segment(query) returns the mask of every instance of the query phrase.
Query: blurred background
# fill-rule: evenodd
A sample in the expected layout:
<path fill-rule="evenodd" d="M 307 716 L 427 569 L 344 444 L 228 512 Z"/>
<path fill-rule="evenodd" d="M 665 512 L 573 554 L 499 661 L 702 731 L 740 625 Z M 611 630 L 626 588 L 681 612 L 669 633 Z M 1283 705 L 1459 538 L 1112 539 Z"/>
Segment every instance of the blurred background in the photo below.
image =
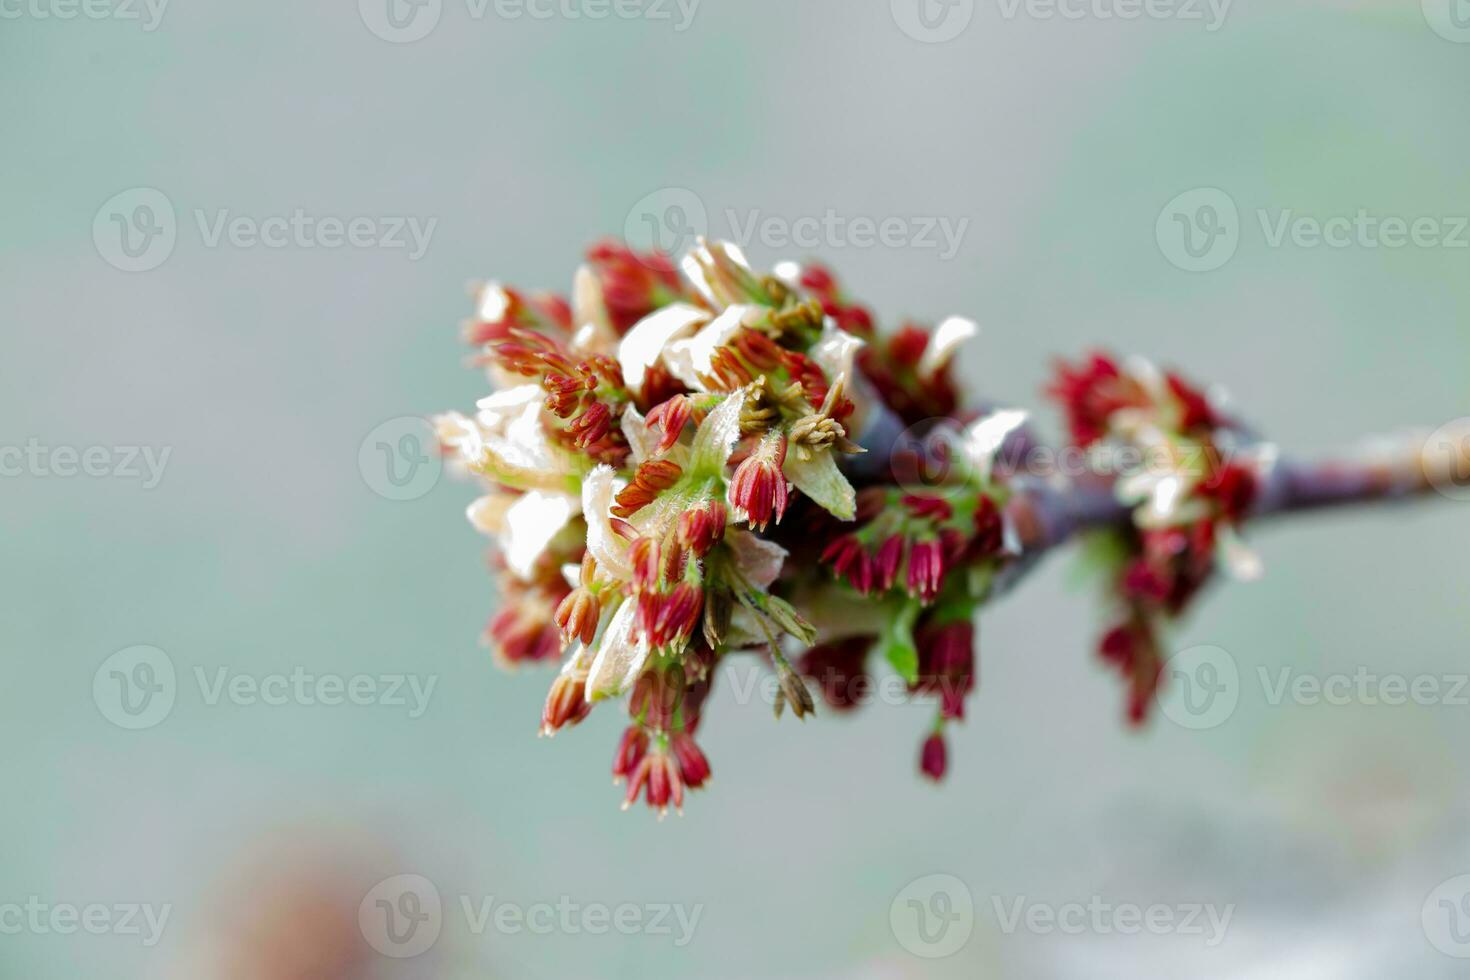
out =
<path fill-rule="evenodd" d="M 1470 12 L 1460 0 L 1177 0 L 924 0 L 540 0 L 225 4 L 208 0 L 5 0 L 0 6 L 0 81 L 8 95 L 0 235 L 0 496 L 1 772 L 0 975 L 228 978 L 445 977 L 1451 977 L 1470 953 L 1469 692 L 1450 691 L 1467 669 L 1470 513 L 1448 501 L 1315 517 L 1259 531 L 1267 581 L 1218 589 L 1173 641 L 1227 650 L 1241 677 L 1237 708 L 1214 727 L 1124 729 L 1121 691 L 1094 659 L 1097 605 L 1063 555 L 982 618 L 981 686 L 939 789 L 915 772 L 930 707 L 888 705 L 800 724 L 719 686 L 701 735 L 717 777 L 676 820 L 621 812 L 607 777 L 621 717 L 608 709 L 552 741 L 534 737 L 549 673 L 496 671 L 477 637 L 497 602 L 463 511 L 475 489 L 413 459 L 414 417 L 471 405 L 488 390 L 457 336 L 476 277 L 566 291 L 584 243 L 605 234 L 738 237 L 756 264 L 818 254 L 889 324 L 962 312 L 985 326 L 959 370 L 976 395 L 1038 408 L 1050 358 L 1098 345 L 1147 354 L 1230 389 L 1241 409 L 1290 452 L 1322 453 L 1370 434 L 1470 415 L 1466 87 Z M 1431 704 L 1271 697 L 1283 668 L 1298 676 L 1434 677 L 1442 695 Z M 1407 245 L 1358 231 L 1330 246 L 1295 228 L 1359 214 L 1435 223 Z M 1046 914 L 1102 904 L 1081 929 L 1046 928 Z M 1119 908 L 1169 911 L 1173 925 L 1130 929 Z M 594 931 L 598 907 L 630 925 Z M 861 230 L 892 218 L 886 242 Z"/>

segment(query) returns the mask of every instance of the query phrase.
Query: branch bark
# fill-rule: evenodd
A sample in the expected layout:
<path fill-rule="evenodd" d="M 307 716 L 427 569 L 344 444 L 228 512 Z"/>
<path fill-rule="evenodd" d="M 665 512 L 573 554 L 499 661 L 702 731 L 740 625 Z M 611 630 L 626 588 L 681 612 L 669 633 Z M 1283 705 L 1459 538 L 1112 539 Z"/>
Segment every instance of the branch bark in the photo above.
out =
<path fill-rule="evenodd" d="M 1426 432 L 1368 441 L 1363 449 L 1321 461 L 1281 459 L 1269 470 L 1250 515 L 1250 522 L 1309 512 L 1435 496 L 1470 499 L 1470 418 L 1438 430 L 1432 440 Z M 1022 550 L 1020 560 L 1011 565 L 996 586 L 1002 589 L 1012 587 L 1030 571 L 1041 557 L 1089 530 L 1128 526 L 1132 509 L 1115 498 L 1112 479 L 1097 477 L 1078 479 L 1041 478 L 1013 470 L 1009 474 L 1015 492 L 1005 508 Z M 870 480 L 881 479 L 904 428 L 891 414 L 871 421 L 862 441 L 869 453 L 855 458 L 854 478 Z M 1015 433 L 1000 455 L 1007 460 L 1025 460 L 1036 439 L 1024 428 Z"/>

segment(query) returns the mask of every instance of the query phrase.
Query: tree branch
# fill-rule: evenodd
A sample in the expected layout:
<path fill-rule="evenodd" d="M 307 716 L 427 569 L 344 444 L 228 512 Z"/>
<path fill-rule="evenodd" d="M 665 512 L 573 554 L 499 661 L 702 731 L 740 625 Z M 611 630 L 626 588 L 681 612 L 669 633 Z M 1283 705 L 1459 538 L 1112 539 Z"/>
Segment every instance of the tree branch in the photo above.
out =
<path fill-rule="evenodd" d="M 1456 488 L 1470 498 L 1470 419 L 1440 429 L 1431 441 L 1425 432 L 1369 441 L 1363 449 L 1323 461 L 1279 460 L 1271 467 L 1257 495 L 1249 521 L 1336 508 L 1407 500 L 1439 494 L 1451 499 Z M 1008 567 L 996 584 L 998 592 L 1012 587 L 1030 571 L 1041 557 L 1087 531 L 1130 525 L 1133 508 L 1116 500 L 1111 477 L 1092 476 L 1074 479 L 1047 479 L 1026 474 L 1024 463 L 1008 472 L 1013 494 L 1005 509 L 1021 549 L 1020 559 Z M 868 453 L 854 459 L 853 477 L 872 479 L 884 471 L 905 429 L 892 414 L 872 420 L 863 436 Z M 1000 453 L 1002 460 L 1024 460 L 1036 441 L 1028 430 L 1018 430 Z"/>

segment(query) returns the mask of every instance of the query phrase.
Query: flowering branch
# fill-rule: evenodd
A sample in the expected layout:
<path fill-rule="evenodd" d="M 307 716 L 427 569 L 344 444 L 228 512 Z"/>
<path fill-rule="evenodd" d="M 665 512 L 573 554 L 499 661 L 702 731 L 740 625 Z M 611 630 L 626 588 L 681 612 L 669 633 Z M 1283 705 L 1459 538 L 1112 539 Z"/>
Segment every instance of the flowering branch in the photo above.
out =
<path fill-rule="evenodd" d="M 679 263 L 609 242 L 591 248 L 570 300 L 485 284 L 465 333 L 497 391 L 479 402 L 474 416 L 451 413 L 435 419 L 443 452 L 485 488 L 467 517 L 499 545 L 493 563 L 502 602 L 485 635 L 503 665 L 561 661 L 542 713 L 542 734 L 575 726 L 601 701 L 622 699 L 630 721 L 614 756 L 613 776 L 626 782 L 625 806 L 642 797 L 661 814 L 708 781 L 711 769 L 695 737 L 718 664 L 728 653 L 757 652 L 775 674 L 775 713 L 812 714 L 814 686 L 833 711 L 854 707 L 871 681 L 872 662 L 883 659 L 915 695 L 933 696 L 938 710 L 920 751 L 920 770 L 936 780 L 947 770 L 946 727 L 961 720 L 975 684 L 976 612 L 1058 546 L 1079 538 L 1104 580 L 1116 614 L 1098 652 L 1126 681 L 1128 718 L 1142 722 L 1162 680 L 1161 629 L 1184 613 L 1218 567 L 1247 579 L 1261 573 L 1242 531 L 1261 517 L 1412 494 L 1458 483 L 1470 469 L 1470 432 L 1452 432 L 1449 454 L 1406 449 L 1328 464 L 1289 463 L 1180 375 L 1098 353 L 1077 365 L 1061 364 L 1050 393 L 1066 414 L 1071 441 L 1059 452 L 1040 445 L 1020 411 L 966 406 L 949 372 L 956 349 L 979 331 L 963 317 L 883 334 L 822 266 L 783 264 L 770 275 L 756 274 L 733 245 L 703 242 Z"/>

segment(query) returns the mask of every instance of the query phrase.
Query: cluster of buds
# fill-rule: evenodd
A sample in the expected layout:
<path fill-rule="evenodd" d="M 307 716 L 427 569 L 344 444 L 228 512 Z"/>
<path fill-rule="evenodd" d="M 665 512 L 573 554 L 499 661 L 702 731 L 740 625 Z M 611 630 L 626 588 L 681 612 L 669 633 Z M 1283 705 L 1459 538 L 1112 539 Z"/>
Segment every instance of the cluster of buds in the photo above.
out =
<path fill-rule="evenodd" d="M 568 300 L 489 284 L 477 287 L 477 309 L 464 331 L 496 389 L 469 415 L 450 413 L 435 420 L 443 451 L 485 487 L 467 513 L 474 527 L 495 539 L 502 605 L 486 635 L 500 662 L 561 661 L 541 715 L 543 735 L 575 726 L 601 701 L 622 699 L 630 717 L 612 766 L 629 804 L 641 798 L 659 813 L 681 808 L 686 792 L 708 784 L 711 767 L 695 739 L 701 707 L 724 656 L 751 652 L 769 664 L 777 679 L 775 709 L 805 717 L 815 709 L 812 685 L 836 708 L 855 702 L 849 681 L 866 684 L 869 654 L 879 649 L 912 690 L 938 702 L 937 723 L 921 754 L 921 771 L 937 779 L 944 771 L 943 725 L 960 719 L 975 682 L 973 613 L 1002 562 L 1004 485 L 989 474 L 997 426 L 1014 427 L 1020 413 L 969 419 L 983 458 L 949 485 L 910 491 L 868 466 L 854 469 L 866 432 L 882 418 L 954 417 L 960 400 L 948 373 L 957 345 L 977 332 L 971 322 L 953 317 L 931 331 L 909 324 L 888 338 L 822 267 L 783 263 L 771 275 L 755 273 L 734 245 L 702 242 L 679 262 L 608 241 L 591 247 Z M 818 672 L 842 672 L 844 692 L 830 688 Z"/>
<path fill-rule="evenodd" d="M 608 241 L 592 247 L 567 300 L 491 284 L 478 287 L 476 315 L 464 330 L 496 389 L 469 415 L 450 413 L 435 420 L 443 452 L 484 485 L 467 514 L 473 526 L 495 539 L 501 606 L 485 635 L 502 664 L 561 661 L 540 718 L 546 736 L 576 725 L 604 700 L 625 702 L 628 720 L 612 766 L 629 806 L 640 798 L 661 815 L 710 780 L 710 765 L 696 738 L 701 710 L 724 657 L 752 653 L 774 671 L 775 712 L 807 717 L 818 701 L 841 712 L 867 701 L 882 663 L 935 710 L 919 746 L 918 771 L 939 780 L 950 766 L 949 726 L 962 721 L 978 680 L 975 612 L 1025 559 L 1029 478 L 1005 460 L 1031 441 L 1022 412 L 967 409 L 951 376 L 955 354 L 978 328 L 959 316 L 886 334 L 822 266 L 786 263 L 758 274 L 732 244 L 702 242 L 679 262 Z M 1091 453 L 1127 450 L 1134 462 L 1103 482 L 1132 520 L 1096 533 L 1117 612 L 1099 653 L 1128 683 L 1128 717 L 1142 722 L 1162 677 L 1159 626 L 1185 612 L 1219 565 L 1249 577 L 1260 567 L 1239 536 L 1273 459 L 1206 394 L 1179 375 L 1098 354 L 1078 365 L 1061 364 L 1049 393 L 1062 403 L 1074 445 Z M 896 441 L 899 433 L 952 435 L 939 470 L 916 465 Z"/>
<path fill-rule="evenodd" d="M 979 329 L 960 316 L 886 333 L 823 266 L 787 262 L 758 274 L 734 245 L 702 241 L 679 261 L 609 241 L 589 248 L 568 299 L 489 283 L 475 287 L 476 310 L 463 332 L 495 390 L 471 414 L 447 413 L 433 420 L 442 454 L 484 490 L 466 511 L 472 526 L 496 542 L 491 568 L 501 600 L 484 636 L 501 666 L 561 663 L 542 708 L 540 730 L 547 737 L 577 725 L 605 700 L 624 703 L 628 718 L 611 767 L 628 807 L 640 799 L 661 816 L 710 782 L 711 766 L 696 738 L 704 706 L 724 657 L 749 653 L 774 672 L 774 713 L 845 712 L 869 701 L 884 668 L 935 711 L 919 742 L 918 771 L 939 781 L 951 765 L 950 739 L 978 685 L 976 613 L 1057 544 L 1082 536 L 1104 574 L 1112 618 L 1097 653 L 1127 684 L 1127 719 L 1144 722 L 1164 677 L 1163 629 L 1190 609 L 1218 569 L 1251 580 L 1262 572 L 1241 531 L 1255 517 L 1332 504 L 1391 498 L 1463 483 L 1462 427 L 1405 452 L 1314 465 L 1285 463 L 1225 410 L 1222 396 L 1142 360 L 1093 354 L 1077 364 L 1060 363 L 1047 393 L 1062 406 L 1073 450 L 1105 466 L 1079 474 L 1038 473 L 1020 459 L 1040 448 L 1019 410 L 981 410 L 952 379 L 956 353 Z"/>
<path fill-rule="evenodd" d="M 1058 364 L 1056 379 L 1047 392 L 1062 405 L 1075 446 L 1114 451 L 1131 462 L 1113 486 L 1120 501 L 1133 508 L 1130 527 L 1098 532 L 1092 551 L 1103 570 L 1118 618 L 1099 643 L 1099 654 L 1127 683 L 1127 717 L 1133 725 L 1145 721 L 1162 679 L 1160 627 L 1185 613 L 1220 565 L 1239 578 L 1252 579 L 1260 575 L 1260 563 L 1238 536 L 1274 458 L 1269 447 L 1253 444 L 1246 432 L 1221 409 L 1221 396 L 1207 394 L 1177 373 L 1161 371 L 1140 358 L 1122 362 L 1098 352 L 1079 365 Z"/>

